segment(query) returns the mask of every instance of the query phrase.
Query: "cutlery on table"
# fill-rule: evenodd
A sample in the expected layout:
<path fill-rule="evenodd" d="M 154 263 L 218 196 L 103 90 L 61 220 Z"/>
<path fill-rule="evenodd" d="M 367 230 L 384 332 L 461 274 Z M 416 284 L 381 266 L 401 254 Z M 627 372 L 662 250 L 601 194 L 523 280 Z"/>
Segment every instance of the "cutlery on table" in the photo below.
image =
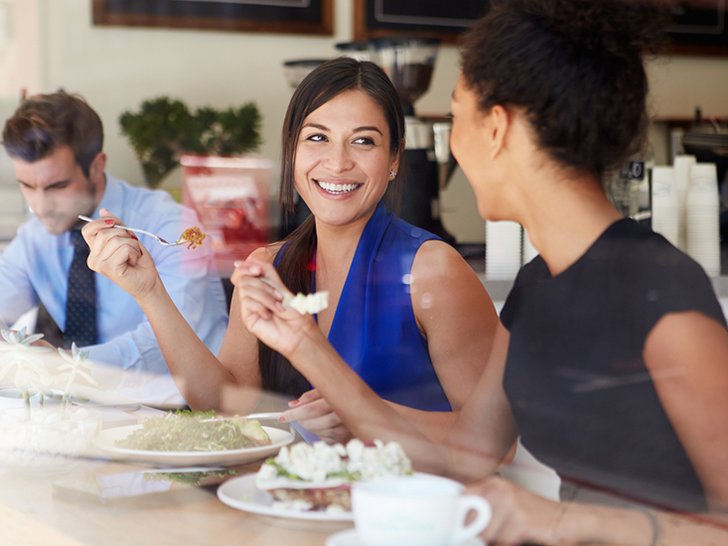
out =
<path fill-rule="evenodd" d="M 253 413 L 243 416 L 222 416 L 205 419 L 201 422 L 221 422 L 236 417 L 241 417 L 245 419 L 256 419 L 262 421 L 278 421 L 280 417 L 284 412 L 262 412 L 260 413 Z M 311 444 L 321 439 L 314 433 L 309 431 L 300 425 L 298 422 L 294 421 L 295 422 L 280 423 L 288 425 L 288 429 L 294 436 L 297 434 L 307 443 Z"/>
<path fill-rule="evenodd" d="M 177 241 L 171 242 L 153 233 L 143 229 L 130 227 L 123 225 L 115 225 L 112 227 L 132 232 L 147 235 L 153 238 L 163 246 L 176 246 L 184 244 L 189 242 L 180 237 Z M 90 223 L 93 219 L 89 217 L 82 215 L 78 215 L 79 219 Z"/>
<path fill-rule="evenodd" d="M 284 412 L 261 412 L 259 413 L 252 413 L 247 415 L 241 416 L 226 416 L 212 417 L 207 419 L 203 419 L 202 422 L 220 422 L 228 420 L 234 418 L 239 418 L 261 420 L 278 420 L 283 413 Z"/>

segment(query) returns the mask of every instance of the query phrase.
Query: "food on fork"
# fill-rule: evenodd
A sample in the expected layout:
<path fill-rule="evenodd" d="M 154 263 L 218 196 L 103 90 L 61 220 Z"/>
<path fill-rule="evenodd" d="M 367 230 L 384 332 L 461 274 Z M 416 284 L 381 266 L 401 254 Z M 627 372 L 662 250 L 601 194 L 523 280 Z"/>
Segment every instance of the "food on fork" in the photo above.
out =
<path fill-rule="evenodd" d="M 177 411 L 168 413 L 162 416 L 145 419 L 141 427 L 125 438 L 117 441 L 116 446 L 122 448 L 149 451 L 190 451 L 201 452 L 231 450 L 267 445 L 271 443 L 270 437 L 257 420 L 236 416 L 223 419 L 215 418 L 214 412 Z"/>
<path fill-rule="evenodd" d="M 378 476 L 403 475 L 412 475 L 411 462 L 397 442 L 384 443 L 377 439 L 371 447 L 356 439 L 352 439 L 345 445 L 340 444 L 330 445 L 323 442 L 317 442 L 311 445 L 302 442 L 281 449 L 276 457 L 267 459 L 256 475 L 256 486 L 274 496 L 274 504 L 286 509 L 304 511 L 347 511 L 351 509 L 351 486 L 353 482 L 368 480 Z"/>
<path fill-rule="evenodd" d="M 292 308 L 299 312 L 301 314 L 315 314 L 327 308 L 328 306 L 328 291 L 320 291 L 315 293 L 306 295 L 299 292 L 296 296 L 287 295 L 284 299 L 283 304 Z"/>
<path fill-rule="evenodd" d="M 187 247 L 189 249 L 193 249 L 201 245 L 207 235 L 197 226 L 193 226 L 185 229 L 180 236 L 179 240 L 188 242 Z"/>

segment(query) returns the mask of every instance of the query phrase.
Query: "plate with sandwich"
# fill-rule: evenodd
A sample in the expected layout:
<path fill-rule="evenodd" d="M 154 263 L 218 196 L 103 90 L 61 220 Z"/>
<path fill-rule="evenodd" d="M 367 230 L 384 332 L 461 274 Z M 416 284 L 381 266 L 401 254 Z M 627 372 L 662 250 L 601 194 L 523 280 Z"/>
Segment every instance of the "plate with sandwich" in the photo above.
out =
<path fill-rule="evenodd" d="M 395 442 L 385 443 L 375 440 L 373 445 L 366 445 L 355 438 L 347 443 L 330 445 L 323 442 L 309 444 L 301 442 L 290 446 L 281 448 L 277 455 L 266 460 L 258 472 L 231 479 L 223 483 L 217 490 L 218 498 L 228 506 L 260 515 L 320 521 L 352 521 L 351 504 L 351 485 L 356 482 L 387 475 L 413 475 L 411 463 L 399 444 Z"/>

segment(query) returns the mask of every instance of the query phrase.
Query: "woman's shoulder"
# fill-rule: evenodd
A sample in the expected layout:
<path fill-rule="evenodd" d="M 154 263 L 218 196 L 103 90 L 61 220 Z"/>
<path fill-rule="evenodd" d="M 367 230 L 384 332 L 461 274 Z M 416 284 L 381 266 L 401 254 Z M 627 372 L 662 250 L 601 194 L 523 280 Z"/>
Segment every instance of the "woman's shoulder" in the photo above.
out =
<path fill-rule="evenodd" d="M 432 269 L 447 269 L 454 264 L 458 266 L 463 265 L 470 267 L 458 251 L 451 245 L 439 239 L 429 239 L 421 243 L 416 252 L 416 261 Z"/>
<path fill-rule="evenodd" d="M 432 239 L 421 244 L 416 253 L 412 268 L 412 276 L 413 282 L 424 281 L 431 283 L 436 287 L 444 288 L 453 282 L 469 281 L 482 285 L 476 273 L 463 257 L 453 246 L 439 239 Z"/>
<path fill-rule="evenodd" d="M 674 246 L 661 235 L 643 227 L 638 230 L 632 226 L 634 237 L 629 244 L 623 244 L 624 249 L 618 256 L 615 266 L 615 274 L 625 281 L 619 284 L 627 299 L 640 307 L 648 314 L 652 315 L 654 323 L 662 316 L 669 313 L 696 310 L 715 318 L 720 322 L 724 323 L 722 312 L 710 278 L 701 265 L 688 255 Z"/>
<path fill-rule="evenodd" d="M 610 252 L 622 270 L 628 270 L 633 279 L 657 280 L 661 279 L 667 282 L 675 282 L 681 279 L 691 280 L 697 277 L 707 277 L 702 267 L 691 257 L 676 247 L 660 234 L 629 220 L 623 220 L 613 234 Z"/>
<path fill-rule="evenodd" d="M 400 217 L 390 212 L 388 214 L 390 219 L 389 224 L 390 228 L 390 232 L 395 234 L 400 237 L 412 240 L 420 243 L 431 240 L 442 240 L 438 236 L 430 232 L 423 228 L 411 224 Z"/>

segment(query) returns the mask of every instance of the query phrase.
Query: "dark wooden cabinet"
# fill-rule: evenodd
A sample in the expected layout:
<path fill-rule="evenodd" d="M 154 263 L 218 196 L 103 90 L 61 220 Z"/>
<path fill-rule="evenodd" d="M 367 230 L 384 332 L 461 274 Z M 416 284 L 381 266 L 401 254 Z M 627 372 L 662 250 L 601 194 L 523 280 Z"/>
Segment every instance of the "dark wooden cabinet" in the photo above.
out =
<path fill-rule="evenodd" d="M 455 42 L 460 34 L 471 26 L 473 22 L 486 13 L 490 5 L 489 0 L 355 0 L 354 32 L 355 40 L 364 40 L 374 37 L 398 35 L 422 35 L 436 37 L 445 42 Z M 675 2 L 671 7 L 672 21 L 668 28 L 668 52 L 681 54 L 728 55 L 728 21 L 726 16 L 728 5 L 727 0 L 687 0 Z"/>
<path fill-rule="evenodd" d="M 678 2 L 672 9 L 672 22 L 668 29 L 670 40 L 669 48 L 673 53 L 704 54 L 728 54 L 728 34 L 727 3 L 723 0 L 715 0 L 709 1 L 694 1 Z"/>
<path fill-rule="evenodd" d="M 291 0 L 284 2 L 277 0 L 252 0 L 243 2 L 239 0 L 92 0 L 92 20 L 95 25 L 110 25 L 179 28 L 256 32 L 270 32 L 333 35 L 333 0 Z"/>
<path fill-rule="evenodd" d="M 413 35 L 434 37 L 446 42 L 455 42 L 459 34 L 466 30 L 480 17 L 485 14 L 491 3 L 487 0 L 355 0 L 354 34 L 355 40 L 364 40 L 374 37 L 401 35 Z"/>

